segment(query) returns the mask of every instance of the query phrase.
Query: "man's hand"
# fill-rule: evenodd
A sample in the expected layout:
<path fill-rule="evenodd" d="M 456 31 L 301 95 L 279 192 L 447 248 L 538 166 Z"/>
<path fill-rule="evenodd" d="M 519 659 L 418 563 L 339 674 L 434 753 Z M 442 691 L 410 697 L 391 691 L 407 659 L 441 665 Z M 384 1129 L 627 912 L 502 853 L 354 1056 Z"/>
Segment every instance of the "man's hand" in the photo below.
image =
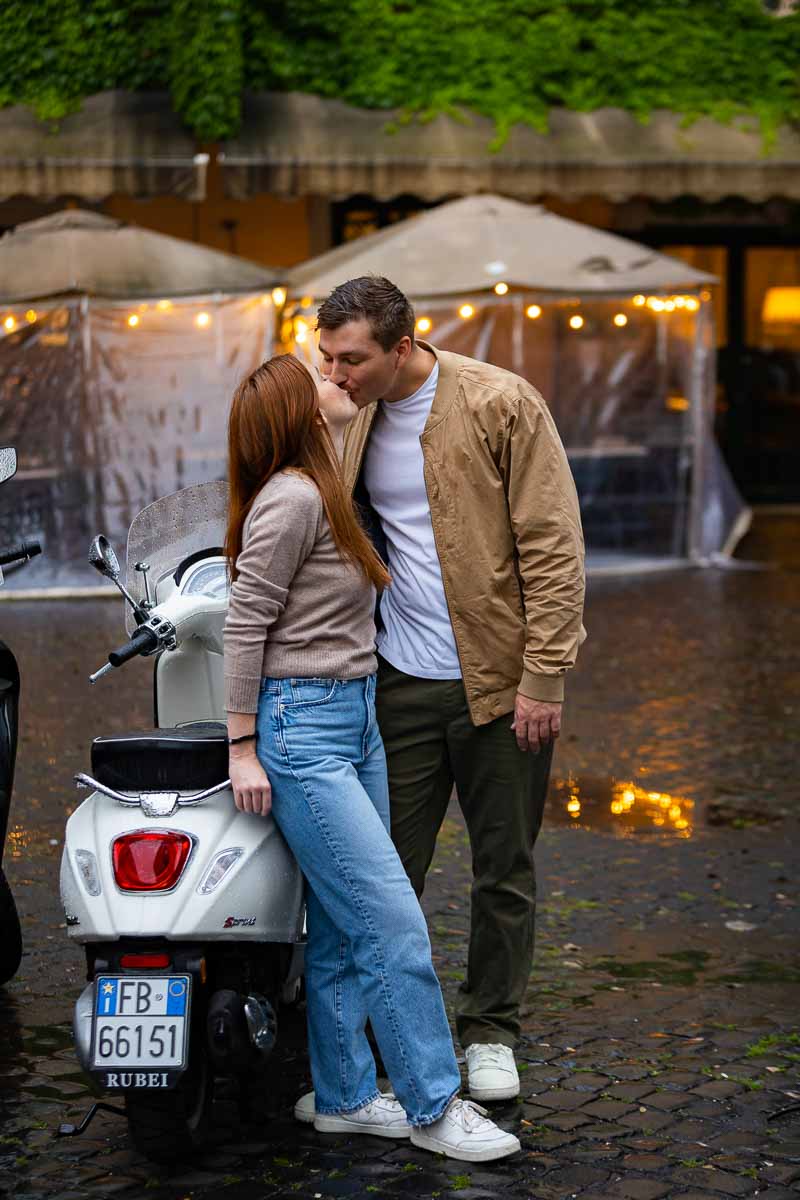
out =
<path fill-rule="evenodd" d="M 243 812 L 266 816 L 270 813 L 272 804 L 271 787 L 267 776 L 253 748 L 249 748 L 245 751 L 232 747 L 229 758 L 229 771 L 236 807 Z"/>
<path fill-rule="evenodd" d="M 538 753 L 542 745 L 558 738 L 560 733 L 562 706 L 562 702 L 545 702 L 529 698 L 517 692 L 515 701 L 514 720 L 511 726 L 515 733 L 518 746 L 521 750 Z"/>

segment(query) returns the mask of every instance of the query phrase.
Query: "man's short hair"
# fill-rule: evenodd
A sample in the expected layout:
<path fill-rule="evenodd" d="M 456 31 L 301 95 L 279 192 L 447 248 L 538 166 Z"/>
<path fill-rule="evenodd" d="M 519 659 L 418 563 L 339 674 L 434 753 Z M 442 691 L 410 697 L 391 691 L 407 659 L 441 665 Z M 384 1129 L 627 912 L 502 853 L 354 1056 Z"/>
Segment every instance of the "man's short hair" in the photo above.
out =
<path fill-rule="evenodd" d="M 414 343 L 415 317 L 414 309 L 405 295 L 390 281 L 384 277 L 370 275 L 349 280 L 335 288 L 323 302 L 318 311 L 317 320 L 317 330 L 335 330 L 349 322 L 364 319 L 368 321 L 372 337 L 387 353 L 404 336 L 408 336 Z"/>

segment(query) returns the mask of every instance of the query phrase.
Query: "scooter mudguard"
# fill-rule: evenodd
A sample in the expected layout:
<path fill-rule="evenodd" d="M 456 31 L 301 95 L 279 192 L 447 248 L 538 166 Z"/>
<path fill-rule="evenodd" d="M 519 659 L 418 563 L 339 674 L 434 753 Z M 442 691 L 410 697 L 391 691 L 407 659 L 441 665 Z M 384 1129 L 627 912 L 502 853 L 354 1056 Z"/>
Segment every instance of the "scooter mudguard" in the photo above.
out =
<path fill-rule="evenodd" d="M 228 789 L 195 806 L 177 807 L 171 816 L 148 818 L 140 808 L 132 808 L 95 792 L 69 817 L 61 866 L 61 896 L 70 938 L 80 943 L 113 941 L 127 937 L 165 937 L 173 941 L 300 942 L 303 938 L 304 907 L 302 875 L 273 818 L 239 812 Z M 179 878 L 170 889 L 149 891 L 125 890 L 114 877 L 113 848 L 116 838 L 137 831 L 172 831 L 186 834 L 192 845 Z"/>

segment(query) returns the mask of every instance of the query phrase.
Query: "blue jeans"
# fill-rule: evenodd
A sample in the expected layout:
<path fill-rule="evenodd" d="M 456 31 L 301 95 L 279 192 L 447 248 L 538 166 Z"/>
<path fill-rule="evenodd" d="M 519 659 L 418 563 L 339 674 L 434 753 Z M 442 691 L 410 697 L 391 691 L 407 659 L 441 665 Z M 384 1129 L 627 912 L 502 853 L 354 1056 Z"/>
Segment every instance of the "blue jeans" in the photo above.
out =
<path fill-rule="evenodd" d="M 378 1097 L 375 1062 L 364 1030 L 369 1017 L 395 1093 L 413 1125 L 427 1125 L 440 1117 L 461 1083 L 439 983 L 434 971 L 425 919 L 389 835 L 389 804 L 385 757 L 375 715 L 375 676 L 353 680 L 317 679 L 263 679 L 257 718 L 258 756 L 272 783 L 274 817 L 308 882 L 306 972 L 309 1051 L 318 1113 L 352 1112 Z"/>

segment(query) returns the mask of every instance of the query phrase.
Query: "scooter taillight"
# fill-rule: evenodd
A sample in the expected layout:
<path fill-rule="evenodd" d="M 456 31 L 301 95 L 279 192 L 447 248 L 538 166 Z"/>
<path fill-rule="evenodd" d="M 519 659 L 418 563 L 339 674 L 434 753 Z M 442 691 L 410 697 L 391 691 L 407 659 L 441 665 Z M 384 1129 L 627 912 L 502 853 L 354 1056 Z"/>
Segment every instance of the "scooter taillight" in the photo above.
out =
<path fill-rule="evenodd" d="M 168 831 L 138 831 L 118 837 L 113 844 L 112 851 L 115 880 L 120 889 L 130 891 L 157 891 L 170 889 L 176 885 L 185 866 L 191 850 L 191 839 L 185 834 Z"/>

